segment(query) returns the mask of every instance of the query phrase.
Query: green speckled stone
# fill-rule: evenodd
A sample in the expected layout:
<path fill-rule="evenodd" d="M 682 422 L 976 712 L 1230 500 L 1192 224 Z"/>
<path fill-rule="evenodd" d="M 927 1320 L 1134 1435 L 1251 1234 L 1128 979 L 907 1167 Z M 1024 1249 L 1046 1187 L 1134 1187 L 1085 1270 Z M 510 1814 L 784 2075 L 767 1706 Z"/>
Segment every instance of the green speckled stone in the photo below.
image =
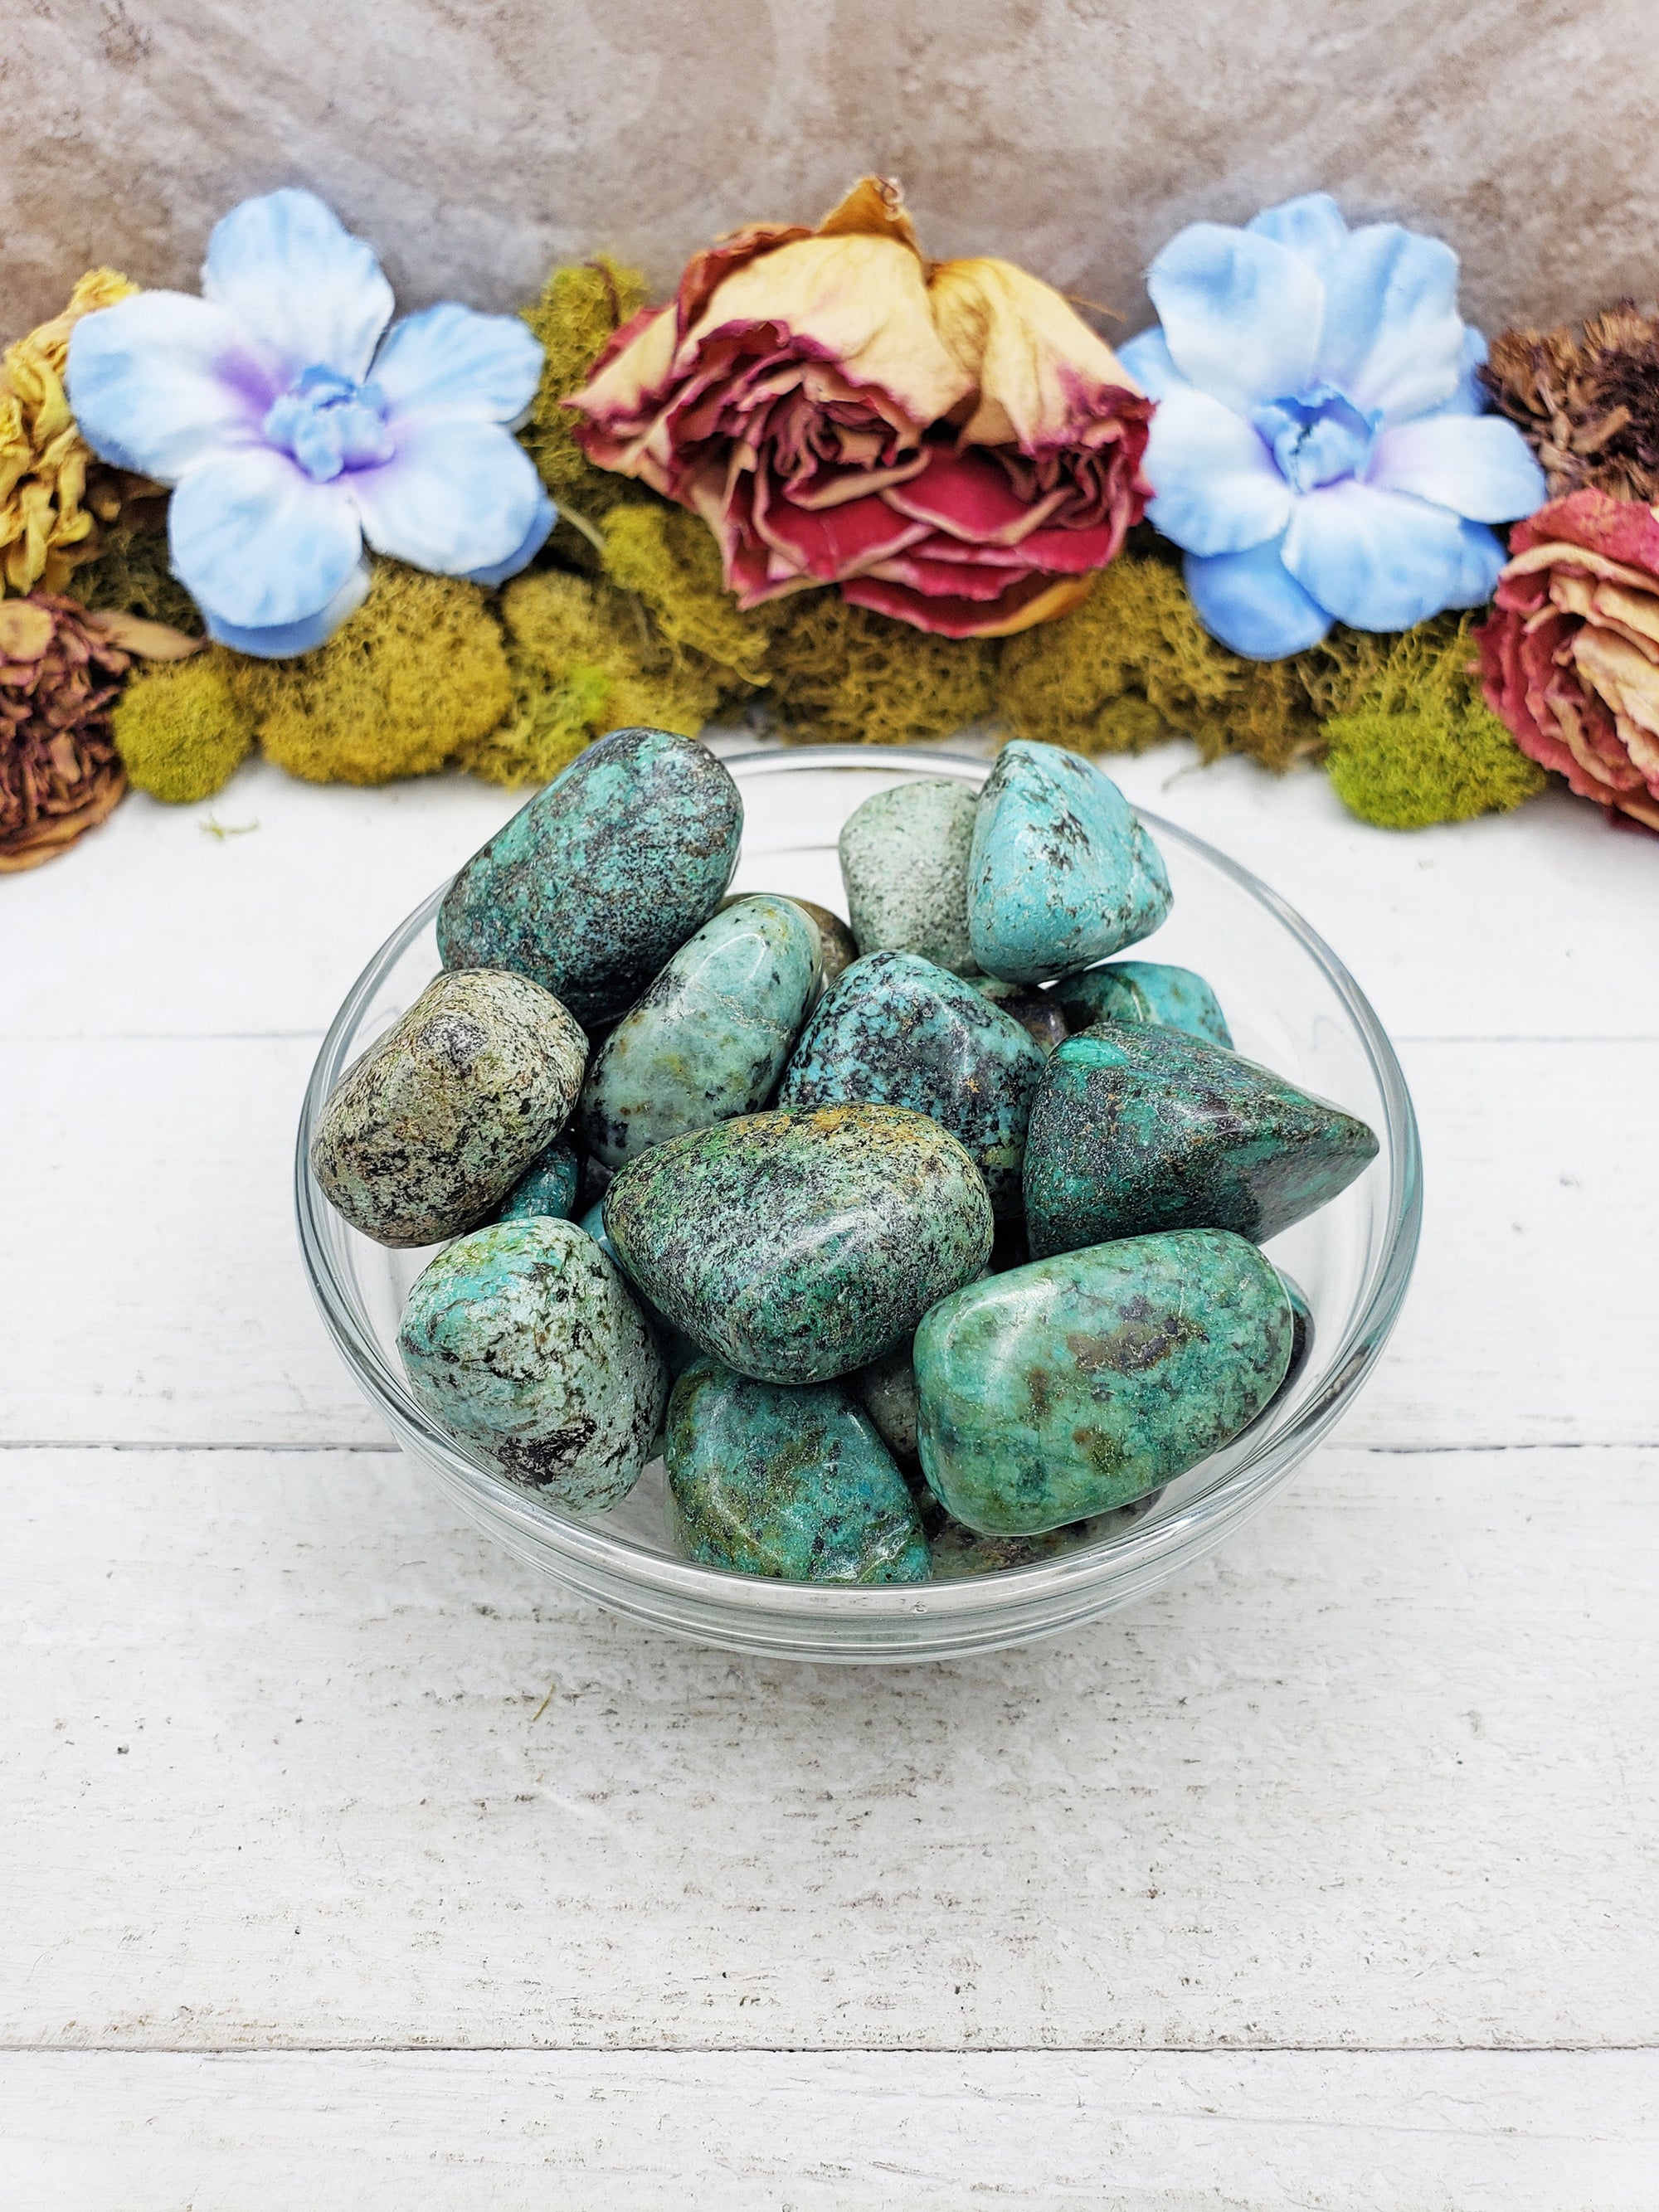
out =
<path fill-rule="evenodd" d="M 1172 901 L 1168 878 L 1158 849 L 1114 782 L 1092 763 L 1061 748 L 1017 739 L 1002 748 L 978 802 L 968 883 L 969 933 L 973 959 L 988 974 L 1015 981 L 1036 982 L 1085 968 L 1149 935 L 1165 920 Z"/>
<path fill-rule="evenodd" d="M 1252 1244 L 1224 1231 L 1190 1230 L 1104 1244 L 1048 1259 L 959 1291 L 934 1307 L 918 1328 L 914 1355 L 921 1402 L 920 1452 L 928 1483 L 952 1517 L 986 1535 L 1041 1534 L 1121 1506 L 1167 1483 L 1232 1438 L 1272 1400 L 1291 1358 L 1293 1316 L 1276 1270 Z"/>
<path fill-rule="evenodd" d="M 496 1214 L 497 1219 L 542 1217 L 568 1219 L 574 1212 L 581 1173 L 581 1154 L 568 1137 L 561 1137 L 538 1156 L 507 1193 Z"/>
<path fill-rule="evenodd" d="M 781 1108 L 811 1108 L 858 1102 L 899 1106 L 928 1115 L 959 1139 L 983 1174 L 997 1215 L 1018 1213 L 1026 1125 L 1043 1069 L 1042 1054 L 1024 1030 L 966 981 L 913 953 L 882 951 L 862 958 L 849 968 L 815 1012 L 790 1060 L 777 1096 Z"/>
<path fill-rule="evenodd" d="M 739 1118 L 668 1141 L 620 1170 L 604 1199 L 604 1224 L 628 1275 L 664 1315 L 727 1364 L 757 1379 L 796 1384 L 826 1380 L 862 1366 L 908 1335 L 927 1308 L 979 1272 L 992 1246 L 992 1213 L 983 1180 L 964 1148 L 929 1118 L 891 1107 L 854 1104 L 805 1112 L 777 1111 Z"/>
<path fill-rule="evenodd" d="M 904 1340 L 848 1378 L 852 1389 L 890 1450 L 902 1461 L 915 1462 L 918 1454 L 919 1402 L 909 1340 Z"/>
<path fill-rule="evenodd" d="M 311 1147 L 310 1165 L 327 1198 L 355 1228 L 385 1245 L 406 1249 L 433 1243 L 488 1219 L 526 1167 L 562 1130 L 580 1088 L 586 1040 L 561 1002 L 520 975 L 476 969 L 438 976 L 406 1013 L 355 1061 L 330 1096 Z"/>
<path fill-rule="evenodd" d="M 839 852 L 853 933 L 860 952 L 908 951 L 957 974 L 972 974 L 975 965 L 968 944 L 965 886 L 976 810 L 976 793 L 962 783 L 946 778 L 907 781 L 866 799 L 849 817 L 841 833 Z"/>
<path fill-rule="evenodd" d="M 647 1321 L 670 1376 L 676 1377 L 704 1355 L 702 1346 L 673 1326 L 649 1301 L 629 1276 L 604 1227 L 602 1203 L 596 1203 L 581 1218 L 579 1224 L 619 1270 Z"/>
<path fill-rule="evenodd" d="M 858 945 L 847 922 L 832 911 L 814 902 L 791 895 L 764 893 L 729 894 L 721 902 L 721 911 L 732 905 L 740 897 L 749 896 L 791 896 L 793 903 L 806 915 L 818 934 L 820 952 L 820 976 L 814 999 L 832 986 L 847 967 L 860 957 Z"/>
<path fill-rule="evenodd" d="M 1024 1183 L 1028 1232 L 1034 1257 L 1164 1229 L 1221 1227 L 1263 1243 L 1328 1202 L 1354 1180 L 1377 1152 L 1376 1140 L 1369 1126 L 1253 1063 L 1174 1030 L 1109 1023 L 1068 1041 L 1051 1059 L 1031 1117 Z"/>
<path fill-rule="evenodd" d="M 1174 1029 L 1229 1050 L 1232 1048 L 1231 1034 L 1213 991 L 1203 978 L 1188 969 L 1158 963 L 1121 960 L 1061 981 L 1051 988 L 1069 1028 L 1074 1034 L 1108 1020 Z"/>
<path fill-rule="evenodd" d="M 939 1580 L 964 1579 L 1044 1562 L 1069 1553 L 1133 1524 L 1127 1512 L 1109 1514 L 1030 1535 L 985 1535 L 943 1514 L 929 1539 L 933 1577 Z"/>
<path fill-rule="evenodd" d="M 1065 1041 L 1070 1027 L 1054 990 L 1042 987 L 1012 982 L 996 977 L 981 976 L 973 979 L 973 988 L 1025 1030 L 1046 1056 Z"/>
<path fill-rule="evenodd" d="M 447 969 L 500 968 L 527 975 L 556 994 L 586 1028 L 599 1025 L 624 1012 L 678 947 L 713 914 L 732 874 L 741 830 L 743 805 L 725 766 L 696 741 L 660 731 L 635 728 L 614 732 L 590 747 L 499 831 L 460 872 L 441 905 L 437 927 L 441 956 Z"/>
<path fill-rule="evenodd" d="M 414 1396 L 437 1422 L 478 1446 L 503 1475 L 577 1513 L 598 1512 L 618 1502 L 636 1481 L 659 1428 L 668 1380 L 644 1319 L 613 1262 L 574 1223 L 538 1216 L 496 1224 L 455 1241 L 430 1262 L 410 1291 L 398 1334 L 398 1352 Z"/>
<path fill-rule="evenodd" d="M 873 1426 L 836 1382 L 792 1389 L 743 1376 L 715 1360 L 702 1360 L 678 1379 L 670 1403 L 664 1451 L 672 1502 L 671 1526 L 681 1550 L 702 1564 L 774 1578 L 850 1584 L 920 1582 L 930 1576 L 928 1545 L 910 1491 Z"/>
<path fill-rule="evenodd" d="M 795 902 L 763 894 L 739 899 L 718 912 L 679 949 L 592 1056 L 578 1111 L 578 1127 L 587 1152 L 613 1170 L 672 1137 L 766 1105 L 799 1031 L 819 976 L 819 947 L 817 930 Z"/>

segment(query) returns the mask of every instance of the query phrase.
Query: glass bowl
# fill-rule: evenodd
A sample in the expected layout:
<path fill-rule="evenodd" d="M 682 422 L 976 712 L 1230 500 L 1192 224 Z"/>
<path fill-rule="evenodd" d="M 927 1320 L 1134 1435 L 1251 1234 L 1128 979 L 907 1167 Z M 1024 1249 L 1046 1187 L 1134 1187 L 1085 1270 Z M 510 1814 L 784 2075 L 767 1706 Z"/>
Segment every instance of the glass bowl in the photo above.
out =
<path fill-rule="evenodd" d="M 386 1250 L 352 1231 L 325 1200 L 307 1164 L 312 1133 L 327 1097 L 356 1055 L 411 1004 L 438 969 L 434 926 L 442 886 L 389 937 L 347 996 L 320 1048 L 302 1109 L 296 1154 L 296 1203 L 303 1259 L 324 1320 L 360 1386 L 396 1437 L 471 1517 L 538 1571 L 608 1607 L 661 1629 L 726 1648 L 820 1662 L 911 1662 L 991 1649 L 1059 1632 L 1143 1595 L 1209 1553 L 1267 1500 L 1343 1413 L 1370 1373 L 1400 1309 L 1415 1255 L 1420 1216 L 1419 1157 L 1413 1111 L 1397 1058 L 1366 999 L 1320 938 L 1262 883 L 1200 839 L 1143 810 L 1164 856 L 1176 895 L 1171 919 L 1133 954 L 1194 967 L 1216 988 L 1240 1051 L 1367 1120 L 1378 1133 L 1380 1157 L 1340 1197 L 1267 1248 L 1306 1292 L 1315 1322 L 1310 1353 L 1287 1389 L 1242 1436 L 1139 1507 L 1091 1525 L 1091 1541 L 1035 1565 L 932 1583 L 848 1588 L 753 1578 L 688 1562 L 668 1549 L 659 1460 L 618 1507 L 581 1519 L 509 1485 L 422 1412 L 407 1389 L 394 1345 L 404 1297 L 431 1253 Z M 910 779 L 945 776 L 977 787 L 990 763 L 966 756 L 870 746 L 727 753 L 745 805 L 745 825 L 734 889 L 793 893 L 842 910 L 836 839 L 849 812 L 871 793 Z"/>

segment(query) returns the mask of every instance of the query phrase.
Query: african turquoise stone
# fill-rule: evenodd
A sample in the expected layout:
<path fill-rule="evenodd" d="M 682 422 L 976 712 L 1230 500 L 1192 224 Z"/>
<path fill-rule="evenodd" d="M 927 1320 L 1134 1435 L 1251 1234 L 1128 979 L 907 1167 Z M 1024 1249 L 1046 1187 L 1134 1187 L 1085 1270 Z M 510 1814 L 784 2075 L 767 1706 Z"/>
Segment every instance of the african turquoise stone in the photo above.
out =
<path fill-rule="evenodd" d="M 673 1326 L 645 1297 L 630 1279 L 604 1228 L 602 1203 L 596 1203 L 581 1218 L 580 1226 L 595 1243 L 622 1273 L 647 1321 L 670 1376 L 676 1377 L 704 1355 L 702 1346 Z"/>
<path fill-rule="evenodd" d="M 1031 1117 L 1024 1180 L 1027 1230 L 1035 1258 L 1166 1228 L 1222 1227 L 1262 1243 L 1334 1199 L 1376 1156 L 1377 1141 L 1367 1125 L 1329 1103 L 1304 1093 L 1265 1068 L 1174 1030 L 1109 1023 L 1068 1040 L 1052 1057 Z"/>
<path fill-rule="evenodd" d="M 974 972 L 966 922 L 966 884 L 976 811 L 976 794 L 961 781 L 932 778 L 901 783 L 864 801 L 848 818 L 840 836 L 839 853 L 854 935 L 861 953 L 906 950 L 957 973 Z"/>
<path fill-rule="evenodd" d="M 1236 1436 L 1273 1396 L 1291 1356 L 1292 1320 L 1289 1300 L 1273 1266 L 1247 1241 L 1221 1230 L 1190 1230 L 1130 1239 L 1058 1255 L 962 1290 L 933 1308 L 917 1331 L 915 1356 L 921 1406 L 920 1451 L 927 1482 L 951 1516 L 985 1535 L 1030 1534 L 1056 1528 L 1123 1505 L 1164 1485 Z"/>
<path fill-rule="evenodd" d="M 405 1014 L 351 1065 L 325 1103 L 310 1152 L 310 1165 L 327 1198 L 355 1228 L 385 1245 L 404 1249 L 432 1243 L 488 1219 L 527 1165 L 562 1130 L 580 1090 L 587 1045 L 582 1032 L 559 1000 L 520 975 L 476 969 L 438 976 Z"/>
<path fill-rule="evenodd" d="M 815 999 L 833 984 L 848 966 L 859 957 L 859 948 L 848 923 L 832 911 L 814 902 L 787 894 L 812 924 L 818 935 L 820 952 L 820 978 Z M 778 896 L 787 895 L 767 893 L 730 893 L 721 902 L 721 911 L 736 903 L 739 898 L 750 896 Z"/>
<path fill-rule="evenodd" d="M 499 1223 L 458 1239 L 430 1262 L 410 1291 L 398 1334 L 398 1349 L 411 1389 L 424 1410 L 446 1428 L 474 1443 L 503 1475 L 577 1513 L 598 1512 L 617 1503 L 635 1483 L 656 1435 L 667 1390 L 667 1376 L 644 1319 L 616 1267 L 591 1238 L 569 1221 L 543 1217 Z"/>
<path fill-rule="evenodd" d="M 562 1137 L 541 1153 L 513 1186 L 500 1206 L 496 1218 L 506 1219 L 539 1216 L 568 1219 L 574 1214 L 581 1173 L 581 1156 L 568 1137 Z"/>
<path fill-rule="evenodd" d="M 447 969 L 500 968 L 526 975 L 555 993 L 590 1030 L 624 1012 L 670 957 L 714 911 L 735 864 L 742 820 L 741 797 L 724 765 L 696 741 L 661 731 L 635 728 L 614 732 L 590 747 L 499 831 L 460 872 L 442 902 L 438 922 L 439 952 Z"/>
<path fill-rule="evenodd" d="M 777 1096 L 780 1108 L 810 1108 L 856 1102 L 895 1105 L 928 1115 L 960 1140 L 984 1176 L 994 1212 L 1012 1216 L 1022 1206 L 1020 1178 L 1030 1104 L 1043 1075 L 1043 1055 L 1024 1030 L 969 983 L 914 953 L 883 951 L 855 962 L 817 1009 L 790 1060 Z"/>
<path fill-rule="evenodd" d="M 925 1310 L 979 1272 L 991 1250 L 993 1218 L 983 1178 L 963 1146 L 930 1118 L 892 1107 L 859 1103 L 803 1112 L 777 1111 L 742 1117 L 672 1139 L 621 1169 L 604 1198 L 604 1224 L 628 1276 L 669 1320 L 729 1365 L 759 1380 L 801 1384 L 829 1379 L 865 1364 L 910 1334 Z"/>
<path fill-rule="evenodd" d="M 930 1573 L 928 1545 L 910 1491 L 874 1427 L 837 1382 L 788 1388 L 746 1377 L 706 1358 L 679 1377 L 670 1403 L 664 1449 L 676 1538 L 686 1555 L 703 1564 L 775 1578 L 850 1584 L 924 1581 Z"/>
<path fill-rule="evenodd" d="M 1161 855 L 1115 783 L 1091 763 L 1061 748 L 1018 739 L 1003 747 L 978 802 L 968 881 L 969 939 L 974 959 L 987 973 L 1008 981 L 1036 982 L 1083 969 L 1151 934 L 1168 915 L 1172 898 Z"/>
<path fill-rule="evenodd" d="M 588 1071 L 577 1118 L 583 1141 L 590 1154 L 613 1169 L 674 1135 L 765 1106 L 800 1029 L 817 981 L 820 959 L 817 931 L 802 910 L 786 897 L 763 895 L 738 899 L 717 913 L 680 948 L 596 1052 Z"/>
<path fill-rule="evenodd" d="M 1123 960 L 1067 978 L 1053 988 L 1069 1028 L 1075 1033 L 1108 1019 L 1175 1029 L 1230 1050 L 1233 1045 L 1231 1032 L 1214 992 L 1202 977 L 1184 967 Z"/>

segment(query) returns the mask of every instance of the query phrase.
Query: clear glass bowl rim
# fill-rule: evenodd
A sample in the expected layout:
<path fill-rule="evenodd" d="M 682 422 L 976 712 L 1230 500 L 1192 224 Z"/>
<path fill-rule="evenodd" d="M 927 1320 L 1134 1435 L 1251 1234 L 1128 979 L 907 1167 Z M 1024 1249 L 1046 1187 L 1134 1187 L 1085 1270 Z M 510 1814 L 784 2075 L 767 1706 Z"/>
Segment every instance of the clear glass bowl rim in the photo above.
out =
<path fill-rule="evenodd" d="M 380 1347 L 356 1283 L 337 1266 L 330 1247 L 347 1232 L 309 1172 L 308 1149 L 325 1102 L 361 1045 L 355 1027 L 386 975 L 432 921 L 448 885 L 441 885 L 383 942 L 346 995 L 321 1044 L 305 1094 L 295 1143 L 295 1194 L 302 1260 L 321 1316 L 356 1383 L 402 1445 L 428 1468 L 473 1519 L 562 1583 L 653 1626 L 731 1648 L 801 1658 L 912 1661 L 988 1648 L 1056 1631 L 1135 1598 L 1203 1557 L 1267 1500 L 1339 1419 L 1371 1371 L 1397 1317 L 1414 1263 L 1421 1222 L 1421 1158 L 1416 1119 L 1403 1073 L 1378 1017 L 1340 960 L 1298 914 L 1249 871 L 1189 831 L 1139 805 L 1136 810 L 1159 842 L 1186 847 L 1270 912 L 1323 974 L 1352 1020 L 1382 1097 L 1389 1230 L 1320 1389 L 1214 1485 L 1170 1514 L 1058 1558 L 992 1574 L 913 1585 L 817 1585 L 751 1577 L 651 1552 L 607 1529 L 566 1515 L 507 1484 L 427 1416 Z M 748 777 L 828 768 L 896 768 L 981 780 L 992 763 L 981 757 L 928 748 L 817 745 L 724 751 L 724 764 Z"/>

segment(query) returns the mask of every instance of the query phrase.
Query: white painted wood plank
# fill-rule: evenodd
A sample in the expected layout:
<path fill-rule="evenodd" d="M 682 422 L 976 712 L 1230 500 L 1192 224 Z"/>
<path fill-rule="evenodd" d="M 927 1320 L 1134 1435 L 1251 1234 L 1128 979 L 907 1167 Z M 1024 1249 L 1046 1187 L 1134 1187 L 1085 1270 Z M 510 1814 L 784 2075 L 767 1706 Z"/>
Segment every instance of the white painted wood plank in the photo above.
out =
<path fill-rule="evenodd" d="M 538 2212 L 555 2203 L 565 2212 L 860 2212 L 860 2208 L 1128 2204 L 1140 2212 L 1651 2212 L 1659 2155 L 1659 2063 L 1651 2053 L 917 2054 L 678 2056 L 514 2052 L 236 2057 L 13 2054 L 0 2057 L 0 2101 L 10 2179 L 0 2179 L 0 2206 L 24 2212 L 51 2203 L 87 2212 L 365 2212 L 419 2204 L 424 2212 Z"/>
<path fill-rule="evenodd" d="M 325 1338 L 302 1279 L 289 1198 L 293 1132 L 314 1044 L 303 1040 L 63 1041 L 5 1048 L 0 1085 L 0 1157 L 12 1249 L 28 1261 L 0 1273 L 0 1439 L 363 1444 L 383 1437 Z M 1424 1127 L 1429 1207 L 1420 1267 L 1395 1346 L 1345 1430 L 1351 1441 L 1395 1444 L 1659 1441 L 1649 1317 L 1659 1309 L 1659 1194 L 1625 1156 L 1623 1133 L 1644 1127 L 1659 1089 L 1659 1045 L 1437 1044 L 1408 1048 L 1406 1058 Z"/>
<path fill-rule="evenodd" d="M 5 884 L 6 944 L 27 950 L 0 978 L 0 1036 L 320 1031 L 374 947 L 522 801 L 466 777 L 426 778 L 374 793 L 302 784 L 260 762 L 203 806 L 168 809 L 138 793 L 72 855 Z M 1403 836 L 1354 821 L 1316 772 L 1276 780 L 1243 759 L 1200 770 L 1188 746 L 1107 764 L 1132 797 L 1201 834 L 1263 876 L 1331 941 L 1401 1036 L 1659 1035 L 1659 994 L 1629 951 L 1659 932 L 1659 864 L 1646 836 L 1608 830 L 1595 809 L 1557 794 L 1514 816 Z M 212 824 L 252 830 L 222 840 L 208 832 Z"/>
<path fill-rule="evenodd" d="M 866 1672 L 750 1662 L 673 1643 L 568 1600 L 464 1526 L 399 1457 L 321 1454 L 1 1452 L 0 1698 L 9 1719 L 0 1778 L 0 2042 L 33 2046 L 586 2045 L 733 2050 L 1636 2045 L 1654 2042 L 1659 1955 L 1659 1453 L 1632 1450 L 1394 1455 L 1334 1448 L 1213 1562 L 1138 1607 L 1054 1643 L 944 1667 Z"/>

